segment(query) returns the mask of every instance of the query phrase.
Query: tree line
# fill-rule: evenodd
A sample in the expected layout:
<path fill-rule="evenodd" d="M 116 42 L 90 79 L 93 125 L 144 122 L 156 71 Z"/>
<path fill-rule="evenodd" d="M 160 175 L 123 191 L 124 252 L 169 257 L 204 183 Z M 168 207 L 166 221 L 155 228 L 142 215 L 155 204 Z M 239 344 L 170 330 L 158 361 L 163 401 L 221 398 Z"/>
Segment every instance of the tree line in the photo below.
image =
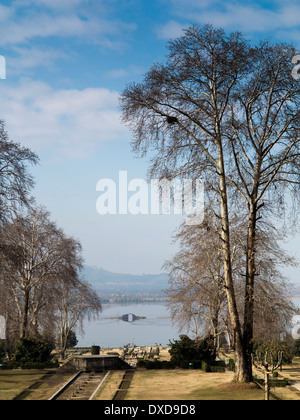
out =
<path fill-rule="evenodd" d="M 199 226 L 190 228 L 183 226 L 178 235 L 182 248 L 173 260 L 167 263 L 171 277 L 171 299 L 175 316 L 183 322 L 195 321 L 195 331 L 199 332 L 197 316 L 208 321 L 217 335 L 222 323 L 235 351 L 235 380 L 245 382 L 252 381 L 252 359 L 255 334 L 267 337 L 271 332 L 270 325 L 279 335 L 291 314 L 291 306 L 282 298 L 285 285 L 280 270 L 283 264 L 295 264 L 280 248 L 280 241 L 286 237 L 289 228 L 295 229 L 299 202 L 300 146 L 299 132 L 300 112 L 300 85 L 292 76 L 292 59 L 296 53 L 294 45 L 264 41 L 257 44 L 250 43 L 241 32 L 227 34 L 224 30 L 209 25 L 201 26 L 195 25 L 185 30 L 182 36 L 169 42 L 165 63 L 153 65 L 140 83 L 131 83 L 122 91 L 121 102 L 123 121 L 131 128 L 133 135 L 133 150 L 142 156 L 150 153 L 149 177 L 164 179 L 186 178 L 201 179 L 205 182 L 205 221 Z"/>
<path fill-rule="evenodd" d="M 101 303 L 97 294 L 81 276 L 83 261 L 80 241 L 68 236 L 51 220 L 51 216 L 45 207 L 36 204 L 35 199 L 30 194 L 34 181 L 28 170 L 28 166 L 38 164 L 38 156 L 30 150 L 10 140 L 5 128 L 4 122 L 0 120 L 0 311 L 0 315 L 6 320 L 5 343 L 5 350 L 10 353 L 20 338 L 29 338 L 43 339 L 59 350 L 62 357 L 75 331 L 82 331 L 84 318 L 98 316 L 101 310 Z"/>

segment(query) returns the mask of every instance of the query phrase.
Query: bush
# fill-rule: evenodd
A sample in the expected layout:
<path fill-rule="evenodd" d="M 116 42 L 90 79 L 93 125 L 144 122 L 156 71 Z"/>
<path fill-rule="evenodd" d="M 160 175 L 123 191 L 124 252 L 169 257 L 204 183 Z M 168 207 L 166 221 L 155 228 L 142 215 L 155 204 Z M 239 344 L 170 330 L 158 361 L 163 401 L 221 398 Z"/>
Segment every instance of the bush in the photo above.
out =
<path fill-rule="evenodd" d="M 203 360 L 210 362 L 215 360 L 215 350 L 210 339 L 200 340 L 193 340 L 185 335 L 181 335 L 180 340 L 176 340 L 172 343 L 170 342 L 170 348 L 169 352 L 171 356 L 171 361 L 177 366 L 183 368 L 188 368 L 189 363 L 196 361 L 198 363 Z"/>
<path fill-rule="evenodd" d="M 13 352 L 13 356 L 12 361 L 15 365 L 21 367 L 25 365 L 36 364 L 45 364 L 50 362 L 51 358 L 51 353 L 52 349 L 50 345 L 44 341 L 29 337 L 25 337 L 19 339 L 17 343 Z"/>
<path fill-rule="evenodd" d="M 141 368 L 152 369 L 175 369 L 176 366 L 175 366 L 173 362 L 169 361 L 159 361 L 157 360 L 153 361 L 140 359 L 137 363 L 137 367 Z"/>
<path fill-rule="evenodd" d="M 213 372 L 217 373 L 215 372 L 224 373 L 225 371 L 225 366 L 210 366 L 209 369 L 210 367 L 210 372 Z"/>
<path fill-rule="evenodd" d="M 270 387 L 285 387 L 289 384 L 289 380 L 286 378 L 282 379 L 269 379 L 269 383 Z M 264 379 L 258 378 L 256 378 L 255 381 L 259 383 L 259 384 L 263 386 L 265 382 Z"/>
<path fill-rule="evenodd" d="M 297 339 L 296 341 L 295 339 L 293 351 L 295 357 L 296 356 L 300 356 L 300 339 Z"/>
<path fill-rule="evenodd" d="M 225 365 L 223 361 L 217 362 L 215 361 L 211 364 L 205 361 L 197 360 L 193 360 L 188 362 L 187 361 L 183 362 L 181 368 L 184 369 L 201 369 L 206 372 L 225 372 Z M 178 366 L 171 361 L 160 361 L 156 360 L 154 361 L 139 359 L 137 363 L 137 367 L 142 368 L 149 369 L 174 369 Z"/>
<path fill-rule="evenodd" d="M 222 361 L 219 362 L 215 361 L 211 363 L 207 363 L 206 361 L 202 361 L 201 369 L 205 372 L 225 372 L 225 363 Z"/>
<path fill-rule="evenodd" d="M 229 359 L 229 370 L 235 372 L 235 360 L 233 359 Z"/>
<path fill-rule="evenodd" d="M 38 363 L 29 362 L 21 364 L 20 366 L 23 370 L 44 369 L 58 368 L 59 367 L 59 363 L 57 361 L 55 362 L 50 362 Z"/>
<path fill-rule="evenodd" d="M 4 340 L 0 340 L 0 363 L 2 362 L 5 356 L 6 351 L 5 350 L 5 342 Z"/>

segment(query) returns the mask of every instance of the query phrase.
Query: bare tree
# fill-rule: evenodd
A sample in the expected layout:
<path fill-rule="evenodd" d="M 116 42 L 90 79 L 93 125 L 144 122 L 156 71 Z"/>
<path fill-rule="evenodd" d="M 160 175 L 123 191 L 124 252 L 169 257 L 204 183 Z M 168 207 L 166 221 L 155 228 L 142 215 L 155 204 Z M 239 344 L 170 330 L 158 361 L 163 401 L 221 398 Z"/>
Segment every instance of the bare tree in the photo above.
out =
<path fill-rule="evenodd" d="M 38 208 L 29 211 L 27 215 L 17 217 L 3 228 L 0 245 L 8 286 L 18 312 L 20 331 L 20 336 L 24 337 L 33 331 L 37 331 L 38 325 L 38 313 L 48 299 L 44 292 L 46 283 L 51 284 L 59 277 L 66 278 L 70 281 L 76 274 L 76 270 L 81 267 L 80 244 L 73 240 L 66 238 L 62 231 L 49 219 L 49 213 L 42 208 Z"/>
<path fill-rule="evenodd" d="M 241 35 L 237 33 L 228 36 L 221 30 L 216 30 L 208 25 L 202 28 L 194 26 L 186 30 L 184 36 L 169 43 L 170 51 L 166 65 L 155 65 L 148 73 L 143 84 L 132 84 L 125 89 L 121 98 L 124 121 L 130 123 L 135 135 L 134 149 L 146 152 L 152 144 L 158 155 L 153 160 L 151 174 L 158 174 L 162 177 L 173 177 L 185 174 L 201 175 L 207 179 L 213 178 L 218 187 L 220 199 L 221 235 L 223 252 L 224 276 L 231 325 L 236 345 L 236 379 L 244 381 L 247 374 L 244 363 L 243 340 L 232 275 L 230 237 L 229 210 L 227 193 L 228 185 L 226 175 L 226 141 L 224 135 L 230 103 L 234 98 L 240 79 L 247 74 L 251 50 Z"/>
<path fill-rule="evenodd" d="M 164 267 L 169 271 L 169 282 L 170 286 L 168 293 L 170 305 L 174 320 L 183 328 L 193 326 L 196 337 L 206 337 L 210 334 L 214 339 L 214 346 L 218 347 L 218 338 L 223 329 L 220 325 L 221 317 L 227 316 L 224 313 L 226 299 L 226 295 L 224 287 L 223 264 L 222 248 L 220 242 L 219 236 L 214 232 L 212 219 L 210 223 L 206 223 L 202 226 L 187 226 L 183 224 L 174 239 L 180 243 L 180 251 L 175 255 L 173 259 L 165 263 Z"/>
<path fill-rule="evenodd" d="M 252 365 L 251 356 L 253 339 L 255 262 L 257 222 L 263 209 L 262 200 L 269 192 L 270 199 L 277 183 L 280 187 L 297 185 L 298 164 L 299 88 L 291 76 L 289 62 L 296 51 L 290 46 L 264 44 L 252 48 L 240 33 L 226 34 L 221 30 L 207 25 L 203 27 L 194 26 L 185 30 L 184 36 L 169 43 L 169 53 L 166 65 L 155 65 L 147 74 L 143 83 L 129 85 L 124 91 L 121 98 L 124 121 L 130 124 L 134 133 L 133 147 L 143 154 L 152 149 L 156 154 L 153 158 L 150 174 L 168 178 L 191 175 L 203 177 L 219 194 L 220 237 L 222 244 L 224 281 L 231 327 L 235 345 L 236 381 L 252 381 Z M 244 242 L 247 256 L 245 266 L 244 319 L 240 318 L 236 291 L 233 278 L 230 221 L 230 212 L 239 205 L 241 213 L 248 214 L 248 224 Z M 241 207 L 241 197 L 247 205 Z M 232 188 L 240 197 L 230 193 Z"/>
<path fill-rule="evenodd" d="M 255 60 L 248 78 L 244 82 L 244 86 L 238 95 L 238 101 L 231 103 L 231 133 L 229 137 L 232 153 L 232 158 L 238 176 L 236 181 L 229 180 L 242 196 L 248 209 L 248 220 L 246 245 L 245 296 L 244 325 L 243 339 L 246 364 L 250 368 L 253 344 L 255 280 L 258 274 L 256 257 L 258 229 L 258 221 L 271 223 L 271 218 L 276 221 L 276 209 L 282 218 L 285 205 L 290 198 L 299 199 L 300 147 L 299 129 L 300 125 L 300 86 L 291 76 L 291 59 L 295 54 L 294 46 L 283 44 L 270 44 L 266 42 L 255 48 L 254 54 Z"/>
<path fill-rule="evenodd" d="M 266 350 L 265 352 L 257 351 L 253 356 L 252 360 L 255 367 L 263 372 L 264 376 L 265 388 L 265 400 L 270 400 L 270 379 L 269 381 L 270 374 L 277 370 L 281 366 L 283 357 L 283 352 L 279 350 L 275 356 L 272 352 Z"/>
<path fill-rule="evenodd" d="M 22 147 L 22 146 L 9 140 L 8 134 L 5 130 L 4 122 L 0 119 L 0 222 L 6 220 L 18 209 L 20 205 L 29 205 L 33 199 L 28 196 L 30 190 L 34 184 L 32 176 L 27 171 L 27 166 L 37 164 L 38 160 L 37 155 L 27 148 Z"/>
<path fill-rule="evenodd" d="M 188 226 L 183 223 L 175 237 L 180 245 L 180 250 L 170 261 L 166 262 L 165 267 L 169 272 L 170 277 L 168 294 L 173 318 L 182 330 L 192 326 L 196 334 L 212 335 L 217 346 L 219 335 L 224 331 L 231 338 L 231 332 L 227 324 L 228 313 L 223 272 L 223 263 L 222 246 L 218 232 L 218 219 L 213 216 L 212 212 L 207 212 L 204 223 L 200 226 Z M 295 313 L 295 308 L 287 297 L 286 281 L 281 272 L 283 266 L 296 266 L 295 260 L 287 255 L 279 245 L 277 237 L 268 230 L 267 232 L 258 231 L 257 240 L 257 282 L 256 299 L 254 307 L 254 334 L 256 339 L 268 340 L 272 338 L 278 338 L 287 331 L 287 326 L 291 318 Z M 244 309 L 243 270 L 246 260 L 244 237 L 245 223 L 238 217 L 231 221 L 231 239 L 233 275 L 239 315 L 242 319 Z"/>
<path fill-rule="evenodd" d="M 93 318 L 97 318 L 101 311 L 101 302 L 97 293 L 93 291 L 89 284 L 81 281 L 77 278 L 75 283 L 73 283 L 62 281 L 57 284 L 55 290 L 55 297 L 56 295 L 55 305 L 56 323 L 58 334 L 58 344 L 62 360 L 66 350 L 69 337 L 71 332 L 76 328 L 79 328 L 82 332 L 82 323 L 85 318 L 89 319 Z"/>

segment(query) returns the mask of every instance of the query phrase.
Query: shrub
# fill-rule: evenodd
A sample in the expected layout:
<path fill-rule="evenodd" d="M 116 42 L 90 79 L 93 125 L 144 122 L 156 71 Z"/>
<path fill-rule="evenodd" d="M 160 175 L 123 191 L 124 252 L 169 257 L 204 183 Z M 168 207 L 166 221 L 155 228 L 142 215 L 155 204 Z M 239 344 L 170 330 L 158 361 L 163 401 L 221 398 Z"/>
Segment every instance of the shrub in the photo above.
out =
<path fill-rule="evenodd" d="M 225 365 L 223 361 L 217 362 L 215 361 L 211 364 L 205 361 L 197 360 L 193 360 L 191 361 L 182 363 L 181 369 L 201 369 L 206 372 L 225 372 Z M 160 361 L 156 360 L 154 361 L 139 359 L 137 362 L 137 368 L 144 368 L 149 370 L 152 369 L 174 369 L 178 366 L 171 361 Z"/>
<path fill-rule="evenodd" d="M 193 361 L 203 361 L 201 360 L 210 361 L 215 360 L 215 350 L 210 339 L 200 340 L 193 340 L 185 335 L 181 335 L 179 340 L 175 340 L 174 342 L 170 342 L 170 348 L 169 352 L 171 356 L 171 361 L 179 367 L 187 368 L 189 363 Z"/>
<path fill-rule="evenodd" d="M 209 371 L 212 372 L 217 372 L 221 373 L 225 372 L 225 366 L 209 366 Z"/>
<path fill-rule="evenodd" d="M 234 359 L 229 359 L 229 370 L 235 372 L 235 363 Z"/>
<path fill-rule="evenodd" d="M 141 368 L 152 369 L 174 369 L 176 366 L 170 361 L 159 361 L 157 360 L 153 361 L 140 359 L 137 363 L 137 367 Z"/>
<path fill-rule="evenodd" d="M 293 351 L 295 356 L 300 356 L 300 339 L 297 339 L 296 341 L 295 339 Z"/>
<path fill-rule="evenodd" d="M 270 387 L 285 387 L 289 384 L 289 380 L 286 378 L 282 379 L 278 379 L 274 378 L 276 379 L 270 379 L 269 382 Z M 263 386 L 265 381 L 261 378 L 256 378 L 255 381 L 259 383 L 259 384 Z"/>
<path fill-rule="evenodd" d="M 50 345 L 44 341 L 29 337 L 23 337 L 25 338 L 20 338 L 16 344 L 15 348 L 13 352 L 13 356 L 12 361 L 18 366 L 23 366 L 27 364 L 42 364 L 50 362 L 51 358 L 51 351 L 52 349 Z"/>
<path fill-rule="evenodd" d="M 2 362 L 6 352 L 5 349 L 5 342 L 4 340 L 0 340 L 0 363 Z"/>
<path fill-rule="evenodd" d="M 19 366 L 24 370 L 38 369 L 45 369 L 58 368 L 59 366 L 59 364 L 56 360 L 56 362 L 50 362 L 38 363 L 40 362 L 35 363 L 31 362 L 23 363 Z"/>
<path fill-rule="evenodd" d="M 207 363 L 206 361 L 202 361 L 201 369 L 205 372 L 225 372 L 225 363 L 222 361 L 219 362 L 215 361 L 211 363 Z"/>

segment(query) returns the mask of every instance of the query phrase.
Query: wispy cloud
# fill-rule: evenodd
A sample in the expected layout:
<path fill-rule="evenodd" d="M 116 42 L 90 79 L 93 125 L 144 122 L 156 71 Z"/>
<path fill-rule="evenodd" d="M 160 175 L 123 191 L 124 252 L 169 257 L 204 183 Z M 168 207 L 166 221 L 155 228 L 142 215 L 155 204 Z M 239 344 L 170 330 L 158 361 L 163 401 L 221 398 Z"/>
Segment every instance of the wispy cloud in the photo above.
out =
<path fill-rule="evenodd" d="M 40 39 L 46 39 L 50 37 L 70 37 L 91 42 L 100 44 L 111 48 L 116 43 L 124 42 L 125 33 L 130 33 L 135 30 L 136 24 L 129 23 L 110 17 L 109 13 L 105 13 L 105 8 L 100 7 L 100 2 L 95 13 L 93 13 L 93 9 L 85 9 L 84 5 L 89 0 L 15 0 L 10 7 L 0 5 L 0 46 L 19 46 Z"/>
<path fill-rule="evenodd" d="M 125 138 L 128 133 L 120 121 L 120 116 L 118 108 L 118 93 L 104 88 L 91 88 L 80 90 L 76 89 L 64 90 L 55 90 L 45 83 L 28 80 L 23 80 L 17 87 L 10 87 L 4 84 L 1 87 L 0 115 L 6 122 L 7 128 L 12 138 L 31 148 L 42 155 L 47 151 L 47 159 L 60 161 L 85 158 L 91 156 L 102 142 Z"/>
<path fill-rule="evenodd" d="M 45 49 L 34 47 L 15 47 L 11 50 L 15 55 L 10 55 L 7 61 L 7 66 L 9 75 L 11 76 L 16 74 L 20 74 L 24 75 L 25 71 L 42 67 L 53 68 L 57 59 L 63 59 L 67 60 L 69 57 L 67 54 L 55 49 L 49 48 Z"/>
<path fill-rule="evenodd" d="M 184 28 L 184 26 L 188 26 L 189 25 L 184 25 L 180 23 L 173 20 L 171 20 L 164 25 L 156 27 L 156 32 L 159 38 L 162 39 L 172 39 L 181 36 Z"/>
<path fill-rule="evenodd" d="M 275 0 L 271 3 L 262 4 L 262 2 L 252 1 L 238 2 L 234 0 L 230 0 L 226 2 L 219 0 L 190 0 L 187 8 L 185 0 L 170 0 L 173 19 L 164 24 L 157 30 L 158 36 L 166 39 L 181 35 L 181 27 L 195 23 L 203 24 L 210 23 L 218 27 L 222 27 L 227 30 L 238 30 L 253 35 L 266 33 L 270 31 L 279 40 L 283 30 L 295 34 L 294 38 L 290 35 L 290 39 L 299 45 L 300 41 L 297 35 L 300 28 L 299 18 L 300 14 L 300 6 L 298 1 L 292 0 L 288 0 L 281 2 Z"/>
<path fill-rule="evenodd" d="M 65 10 L 72 9 L 82 4 L 86 4 L 90 0 L 36 0 L 15 0 L 12 4 L 16 7 L 42 6 L 49 7 L 47 8 L 58 10 Z"/>
<path fill-rule="evenodd" d="M 115 79 L 121 78 L 132 77 L 134 76 L 143 74 L 145 71 L 145 69 L 141 67 L 134 65 L 132 65 L 127 68 L 123 68 L 113 69 L 106 72 L 104 76 Z"/>

